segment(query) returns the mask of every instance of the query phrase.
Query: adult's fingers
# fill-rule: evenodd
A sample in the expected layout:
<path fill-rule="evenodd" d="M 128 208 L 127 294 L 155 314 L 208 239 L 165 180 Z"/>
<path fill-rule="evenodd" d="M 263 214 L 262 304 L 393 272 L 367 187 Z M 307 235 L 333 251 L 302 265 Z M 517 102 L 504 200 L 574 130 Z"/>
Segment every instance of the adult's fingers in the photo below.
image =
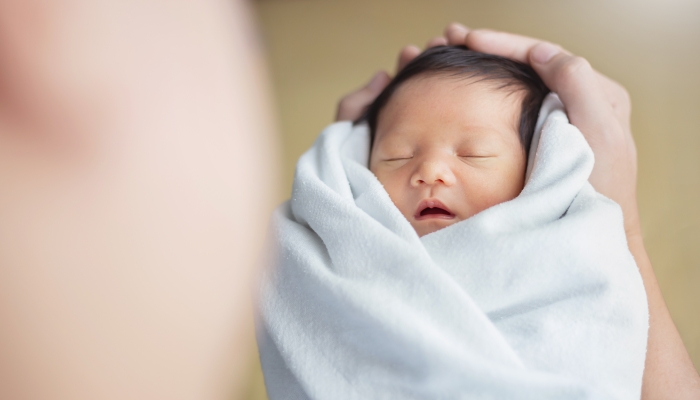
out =
<path fill-rule="evenodd" d="M 443 46 L 448 44 L 448 42 L 446 38 L 442 36 L 438 36 L 430 40 L 426 45 L 426 49 L 438 46 Z"/>
<path fill-rule="evenodd" d="M 476 51 L 486 53 L 502 56 L 524 63 L 529 63 L 529 54 L 532 48 L 542 42 L 541 40 L 514 34 L 483 29 L 469 31 L 464 40 L 464 44 L 469 48 Z"/>
<path fill-rule="evenodd" d="M 449 45 L 464 45 L 466 36 L 469 32 L 469 28 L 459 23 L 453 22 L 447 26 L 444 32 L 444 37 L 446 38 Z"/>
<path fill-rule="evenodd" d="M 410 45 L 405 47 L 400 51 L 399 56 L 397 62 L 397 72 L 404 68 L 407 64 L 421 53 L 421 49 L 414 45 Z"/>
<path fill-rule="evenodd" d="M 426 48 L 429 48 L 442 45 L 463 45 L 469 29 L 463 25 L 455 22 L 453 22 L 447 26 L 443 36 L 439 36 L 432 39 L 426 44 Z M 397 72 L 404 68 L 407 64 L 421 53 L 421 49 L 416 46 L 410 45 L 402 49 L 399 55 L 397 63 Z"/>
<path fill-rule="evenodd" d="M 547 46 L 548 42 L 520 35 L 483 29 L 468 32 L 464 42 L 469 48 L 481 52 L 503 56 L 520 62 L 531 63 L 530 54 L 539 45 Z M 625 126 L 629 126 L 630 101 L 627 91 L 618 83 L 594 70 L 595 75 L 600 82 L 600 88 L 606 93 L 608 102 L 613 108 L 620 123 Z M 573 55 L 565 49 L 557 48 L 566 55 Z"/>
<path fill-rule="evenodd" d="M 388 84 L 391 79 L 385 71 L 378 71 L 373 77 L 365 86 L 343 97 L 339 103 L 336 117 L 336 121 L 351 120 L 355 120 L 359 118 L 364 110 L 381 92 Z"/>
<path fill-rule="evenodd" d="M 445 29 L 444 36 L 435 37 L 427 42 L 425 49 L 443 45 L 457 45 L 464 44 L 465 37 L 469 31 L 466 27 L 458 23 L 452 23 Z M 399 54 L 397 65 L 397 72 L 404 68 L 407 64 L 421 53 L 421 49 L 414 45 L 410 45 L 403 48 Z"/>

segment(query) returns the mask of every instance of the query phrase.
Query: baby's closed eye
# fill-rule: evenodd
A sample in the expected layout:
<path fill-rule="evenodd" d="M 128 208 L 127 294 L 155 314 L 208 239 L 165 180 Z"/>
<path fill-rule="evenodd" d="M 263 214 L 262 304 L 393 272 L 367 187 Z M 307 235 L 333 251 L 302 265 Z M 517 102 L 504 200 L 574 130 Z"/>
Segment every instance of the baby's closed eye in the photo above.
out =
<path fill-rule="evenodd" d="M 462 154 L 458 155 L 459 160 L 463 163 L 470 166 L 475 167 L 482 167 L 494 165 L 494 163 L 499 158 L 498 154 L 492 153 L 473 153 L 471 154 Z"/>
<path fill-rule="evenodd" d="M 463 158 L 491 158 L 498 157 L 498 155 L 494 154 L 486 154 L 482 153 L 480 154 L 459 154 L 458 157 Z"/>
<path fill-rule="evenodd" d="M 407 160 L 408 160 L 414 157 L 411 155 L 408 155 L 404 156 L 395 156 L 386 158 L 381 161 L 384 161 L 389 162 Z"/>
<path fill-rule="evenodd" d="M 461 146 L 455 150 L 455 155 L 461 159 L 483 159 L 494 158 L 498 157 L 500 152 L 495 146 L 487 144 L 472 145 L 466 146 Z"/>

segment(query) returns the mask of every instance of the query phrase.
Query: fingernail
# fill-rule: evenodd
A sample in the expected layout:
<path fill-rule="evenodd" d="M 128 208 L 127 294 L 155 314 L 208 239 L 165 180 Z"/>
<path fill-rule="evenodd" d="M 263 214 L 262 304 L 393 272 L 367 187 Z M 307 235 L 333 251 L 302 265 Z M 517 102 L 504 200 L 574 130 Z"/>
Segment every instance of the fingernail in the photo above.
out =
<path fill-rule="evenodd" d="M 542 64 L 546 63 L 554 56 L 560 52 L 560 48 L 550 43 L 544 42 L 535 46 L 532 50 L 531 56 L 534 62 Z"/>
<path fill-rule="evenodd" d="M 379 91 L 379 90 L 383 89 L 383 83 L 382 85 L 383 77 L 383 71 L 378 71 L 373 77 L 369 83 L 368 83 L 367 87 L 375 91 Z"/>

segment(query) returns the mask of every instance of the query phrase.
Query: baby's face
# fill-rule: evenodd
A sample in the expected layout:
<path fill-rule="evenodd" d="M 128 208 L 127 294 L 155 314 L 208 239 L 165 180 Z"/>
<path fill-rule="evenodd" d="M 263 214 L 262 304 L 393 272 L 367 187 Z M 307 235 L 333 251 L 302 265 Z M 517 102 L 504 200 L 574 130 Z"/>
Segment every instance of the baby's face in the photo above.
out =
<path fill-rule="evenodd" d="M 380 113 L 370 161 L 370 169 L 384 186 L 392 200 L 420 236 L 430 233 L 470 217 L 487 208 L 517 197 L 523 188 L 526 163 L 526 156 L 519 139 L 518 127 L 522 94 L 495 89 L 496 82 L 477 82 L 438 76 L 414 78 L 400 86 Z"/>

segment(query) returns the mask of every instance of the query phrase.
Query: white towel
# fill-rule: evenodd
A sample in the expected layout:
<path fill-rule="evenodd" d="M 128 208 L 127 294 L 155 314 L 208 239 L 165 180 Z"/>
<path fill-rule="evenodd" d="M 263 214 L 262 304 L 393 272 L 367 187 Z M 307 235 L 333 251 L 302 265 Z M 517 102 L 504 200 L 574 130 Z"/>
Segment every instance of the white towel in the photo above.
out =
<path fill-rule="evenodd" d="M 516 199 L 491 207 L 466 220 L 420 238 L 367 167 L 369 143 L 367 126 L 341 122 L 329 126 L 298 162 L 291 200 L 280 206 L 273 217 L 274 255 L 261 287 L 259 303 L 258 342 L 269 399 L 639 399 L 646 350 L 648 319 L 646 296 L 639 272 L 627 246 L 620 206 L 595 191 L 587 181 L 595 159 L 580 131 L 569 123 L 557 96 L 548 96 L 540 114 L 541 134 L 526 187 Z"/>

